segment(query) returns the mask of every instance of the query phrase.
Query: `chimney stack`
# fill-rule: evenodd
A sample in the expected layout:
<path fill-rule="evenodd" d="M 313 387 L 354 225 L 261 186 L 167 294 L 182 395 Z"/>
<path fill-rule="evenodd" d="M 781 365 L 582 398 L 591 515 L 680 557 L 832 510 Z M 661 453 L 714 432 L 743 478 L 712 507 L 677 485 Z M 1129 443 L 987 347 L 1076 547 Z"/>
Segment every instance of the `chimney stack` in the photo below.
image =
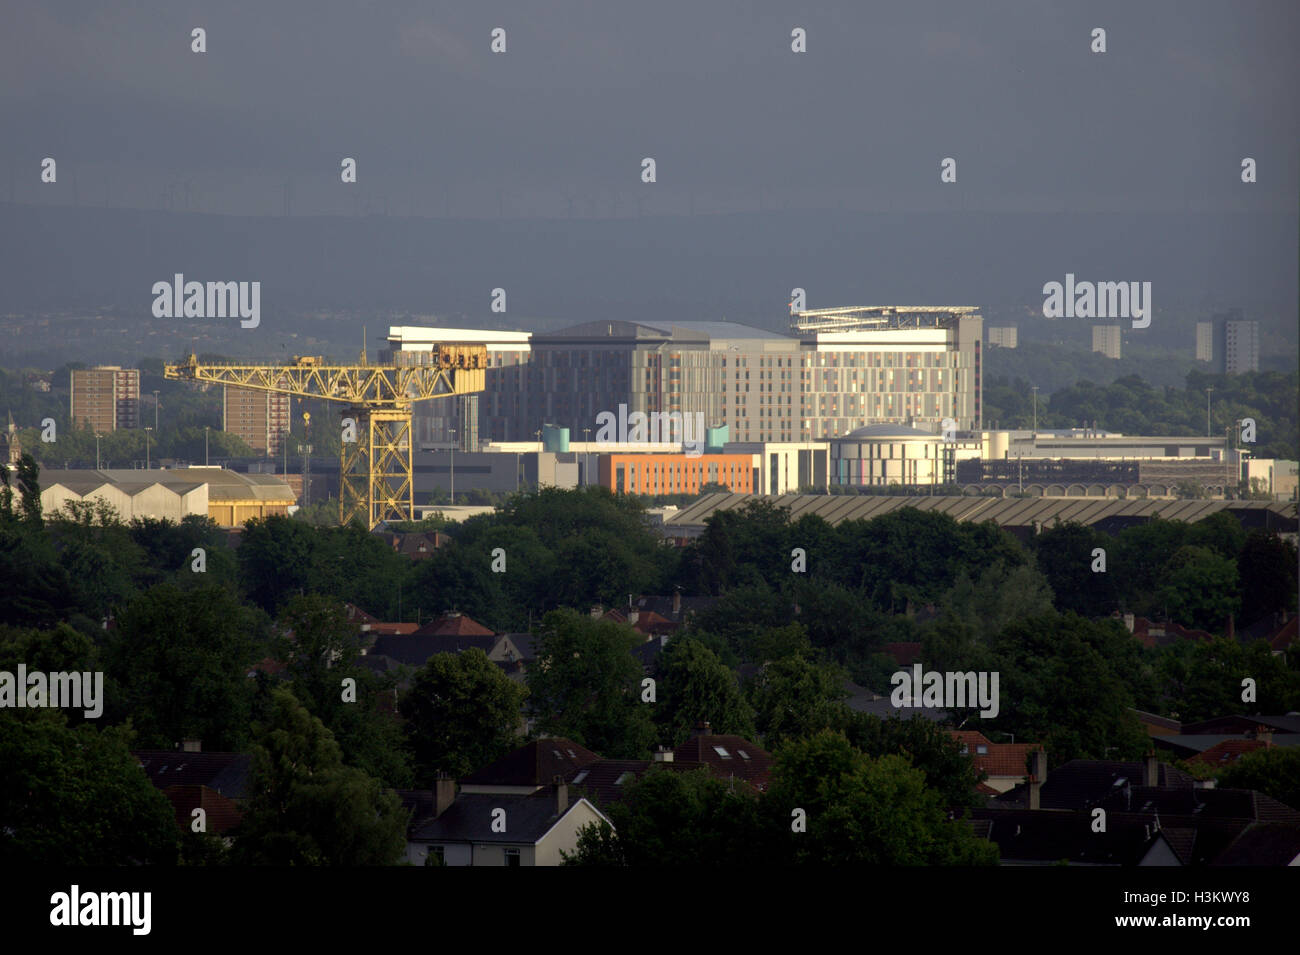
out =
<path fill-rule="evenodd" d="M 1047 755 L 1044 749 L 1039 748 L 1031 752 L 1031 775 L 1038 780 L 1039 784 L 1045 782 L 1048 776 Z"/>
<path fill-rule="evenodd" d="M 674 761 L 674 753 L 665 746 L 659 745 L 656 750 L 653 757 L 655 762 L 670 763 Z"/>
<path fill-rule="evenodd" d="M 181 751 L 189 753 L 199 753 L 202 751 L 201 746 L 201 739 L 187 738 L 182 740 Z"/>
<path fill-rule="evenodd" d="M 453 803 L 456 795 L 456 782 L 444 772 L 439 772 L 436 777 L 434 794 L 435 798 L 434 807 L 434 818 L 440 817 Z"/>
<path fill-rule="evenodd" d="M 1147 751 L 1144 767 L 1144 785 L 1151 787 L 1157 787 L 1159 784 L 1159 763 L 1153 749 Z"/>
<path fill-rule="evenodd" d="M 681 611 L 681 596 L 680 587 L 674 591 L 672 607 L 672 612 L 675 617 L 679 616 Z"/>
<path fill-rule="evenodd" d="M 1041 789 L 1042 783 L 1038 777 L 1030 775 L 1028 789 L 1029 790 L 1028 807 L 1031 810 L 1039 810 L 1041 807 Z"/>
<path fill-rule="evenodd" d="M 567 809 L 569 805 L 568 787 L 561 776 L 555 775 L 553 778 L 553 783 L 555 794 L 555 802 L 557 815 L 562 815 Z"/>
<path fill-rule="evenodd" d="M 696 735 L 701 736 L 708 736 L 712 735 L 711 724 L 707 721 L 701 721 L 696 723 Z"/>

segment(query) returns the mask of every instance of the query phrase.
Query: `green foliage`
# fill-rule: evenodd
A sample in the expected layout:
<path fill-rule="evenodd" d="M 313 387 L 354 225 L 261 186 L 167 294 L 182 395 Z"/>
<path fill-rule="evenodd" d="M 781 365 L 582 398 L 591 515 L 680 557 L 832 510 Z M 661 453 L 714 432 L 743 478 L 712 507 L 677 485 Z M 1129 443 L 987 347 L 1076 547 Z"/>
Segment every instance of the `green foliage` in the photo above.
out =
<path fill-rule="evenodd" d="M 837 728 L 843 725 L 847 712 L 842 702 L 847 694 L 843 687 L 846 675 L 842 668 L 834 664 L 817 662 L 805 656 L 794 655 L 769 662 L 746 686 L 746 695 L 756 714 L 755 723 L 766 747 L 771 750 L 782 741 L 791 738 L 806 738 L 825 728 Z"/>
<path fill-rule="evenodd" d="M 805 739 L 790 741 L 776 751 L 771 786 L 763 798 L 764 817 L 771 832 L 781 832 L 776 851 L 777 858 L 798 864 L 933 865 L 991 865 L 997 862 L 996 846 L 977 838 L 964 820 L 950 819 L 940 793 L 926 786 L 926 774 L 912 766 L 905 757 L 889 754 L 874 759 L 855 749 L 841 733 L 826 730 Z M 792 811 L 800 808 L 806 816 L 806 832 L 792 832 Z"/>
<path fill-rule="evenodd" d="M 137 597 L 119 618 L 117 627 L 107 633 L 103 655 L 109 683 L 109 715 L 118 718 L 130 714 L 139 733 L 141 747 L 171 749 L 183 738 L 200 738 L 210 750 L 237 750 L 243 744 L 250 712 L 252 687 L 247 678 L 249 667 L 264 654 L 255 636 L 262 627 L 257 615 L 224 589 L 210 584 L 182 592 L 174 584 L 162 584 Z"/>
<path fill-rule="evenodd" d="M 1288 667 L 1285 661 L 1272 653 L 1267 643 L 1259 640 L 1247 646 L 1235 640 L 1218 638 L 1208 641 L 1180 641 L 1161 649 L 1156 664 L 1160 678 L 1161 695 L 1154 709 L 1184 722 L 1196 722 L 1243 710 L 1243 679 L 1255 680 L 1257 703 L 1244 705 L 1252 712 L 1283 713 L 1300 708 L 1300 672 Z"/>
<path fill-rule="evenodd" d="M 1266 794 L 1293 808 L 1300 807 L 1300 748 L 1274 746 L 1245 754 L 1227 767 L 1218 775 L 1218 787 L 1225 788 L 1254 790 Z"/>
<path fill-rule="evenodd" d="M 1089 527 L 1075 523 L 1065 523 L 1044 530 L 1033 538 L 1032 544 L 1038 568 L 1042 573 L 1059 609 L 1090 617 L 1107 614 L 1115 610 L 1120 597 L 1116 580 L 1121 574 L 1116 564 L 1120 553 L 1111 537 Z M 1105 572 L 1093 572 L 1094 562 L 1093 551 L 1098 548 L 1106 551 L 1107 568 Z M 1130 564 L 1124 563 L 1124 575 L 1131 572 Z"/>
<path fill-rule="evenodd" d="M 1238 570 L 1241 583 L 1241 622 L 1247 625 L 1280 611 L 1295 611 L 1297 607 L 1296 569 L 1297 565 L 1296 546 L 1274 534 L 1256 530 L 1248 535 L 1241 548 L 1238 558 Z"/>
<path fill-rule="evenodd" d="M 393 697 L 392 681 L 382 680 L 358 664 L 361 646 L 360 633 L 338 601 L 316 594 L 292 596 L 278 620 L 281 632 L 292 635 L 276 655 L 288 661 L 286 676 L 296 698 L 331 731 L 340 747 L 345 761 L 390 786 L 408 786 L 412 778 L 400 726 L 392 714 L 380 706 L 380 699 Z M 355 701 L 344 701 L 344 680 L 354 680 Z"/>
<path fill-rule="evenodd" d="M 980 665 L 964 666 L 945 661 L 942 669 L 965 670 L 987 669 L 999 672 L 1000 714 L 986 723 L 993 729 L 1014 733 L 1017 739 L 1042 742 L 1054 759 L 1064 762 L 1076 758 L 1138 758 L 1147 744 L 1145 735 L 1130 710 L 1134 702 L 1127 672 L 1140 652 L 1135 640 L 1113 621 L 1097 624 L 1077 616 L 1049 614 L 1020 621 L 1004 629 L 988 646 L 993 659 L 975 658 Z"/>
<path fill-rule="evenodd" d="M 612 838 L 598 826 L 581 841 L 572 864 L 651 866 L 730 866 L 760 864 L 762 839 L 758 816 L 758 801 L 753 790 L 718 779 L 703 768 L 686 773 L 658 765 L 627 787 L 623 800 L 610 806 L 608 813 L 618 834 Z"/>
<path fill-rule="evenodd" d="M 1222 628 L 1229 614 L 1237 614 L 1240 608 L 1238 569 L 1232 559 L 1218 555 L 1206 547 L 1191 545 L 1179 549 L 1164 567 L 1163 581 L 1155 597 L 1171 619 L 1185 626 L 1210 630 Z"/>
<path fill-rule="evenodd" d="M 855 713 L 848 719 L 845 734 L 855 747 L 870 757 L 882 757 L 891 754 L 907 758 L 913 766 L 925 773 L 926 785 L 940 793 L 944 805 L 950 808 L 972 808 L 982 805 L 984 800 L 974 789 L 987 775 L 976 771 L 970 755 L 962 755 L 960 743 L 944 729 L 924 718 L 902 719 L 895 717 L 883 720 L 870 714 Z"/>
<path fill-rule="evenodd" d="M 752 739 L 755 733 L 752 710 L 742 694 L 733 672 L 725 666 L 711 650 L 688 636 L 680 636 L 670 641 L 659 656 L 655 671 L 657 700 L 654 706 L 654 714 L 662 743 L 672 748 L 686 741 L 698 722 L 708 721 L 715 733 L 733 734 Z"/>
<path fill-rule="evenodd" d="M 463 776 L 506 755 L 517 742 L 521 708 L 528 689 L 508 678 L 480 649 L 472 648 L 461 652 L 435 654 L 420 670 L 399 704 L 407 736 L 415 761 L 418 784 L 429 788 L 440 770 L 454 778 Z"/>
<path fill-rule="evenodd" d="M 249 781 L 251 800 L 237 835 L 232 861 L 241 865 L 308 865 L 361 866 L 394 864 L 403 853 L 408 815 L 394 793 L 382 791 L 378 782 L 361 771 L 343 765 L 341 753 L 329 730 L 300 704 L 288 690 L 280 689 L 273 692 L 271 716 L 266 724 L 255 727 L 258 742 L 253 748 L 253 765 Z"/>
<path fill-rule="evenodd" d="M 629 628 L 609 621 L 597 620 L 570 610 L 548 612 L 542 622 L 536 646 L 537 660 L 527 674 L 531 710 L 536 714 L 538 732 L 547 735 L 566 736 L 607 758 L 644 759 L 651 747 L 655 733 L 649 712 L 651 704 L 641 702 L 642 669 L 629 652 L 642 638 Z"/>
<path fill-rule="evenodd" d="M 91 866 L 173 863 L 177 857 L 178 837 L 172 807 L 162 793 L 153 786 L 129 752 L 129 732 L 116 728 L 99 730 L 88 724 L 69 729 L 60 713 L 47 710 L 0 712 L 0 863 L 13 870 L 42 866 Z"/>

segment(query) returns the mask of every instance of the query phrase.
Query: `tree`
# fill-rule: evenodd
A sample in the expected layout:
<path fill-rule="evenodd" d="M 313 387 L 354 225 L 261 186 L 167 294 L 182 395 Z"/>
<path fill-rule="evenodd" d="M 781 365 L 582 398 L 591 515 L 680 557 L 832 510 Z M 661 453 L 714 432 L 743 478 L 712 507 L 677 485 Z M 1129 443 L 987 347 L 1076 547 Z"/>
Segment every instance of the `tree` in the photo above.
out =
<path fill-rule="evenodd" d="M 36 866 L 117 866 L 133 864 L 169 864 L 176 860 L 178 837 L 173 811 L 165 796 L 152 785 L 129 750 L 129 731 L 118 728 L 99 730 L 87 723 L 70 729 L 61 714 L 47 709 L 0 712 L 0 863 L 12 869 Z"/>
<path fill-rule="evenodd" d="M 1296 577 L 1297 553 L 1294 545 L 1275 534 L 1254 529 L 1247 537 L 1237 558 L 1237 563 L 1241 585 L 1241 623 L 1249 625 L 1278 611 L 1294 611 L 1297 606 L 1297 584 Z"/>
<path fill-rule="evenodd" d="M 657 699 L 654 709 L 655 722 L 659 725 L 661 742 L 670 747 L 678 746 L 687 739 L 698 722 L 708 721 L 714 732 L 752 738 L 755 734 L 752 710 L 742 694 L 733 672 L 722 664 L 715 653 L 688 636 L 679 636 L 669 642 L 658 658 L 655 672 Z"/>
<path fill-rule="evenodd" d="M 477 647 L 460 652 L 435 654 L 419 671 L 400 704 L 407 739 L 414 756 L 418 784 L 430 787 L 438 771 L 458 778 L 507 754 L 516 743 L 520 721 L 520 710 L 528 689 L 510 679 Z"/>
<path fill-rule="evenodd" d="M 220 586 L 207 585 L 183 592 L 170 582 L 153 588 L 132 601 L 106 636 L 104 658 L 110 683 L 108 713 L 132 718 L 144 748 L 173 748 L 181 738 L 200 738 L 213 750 L 236 750 L 243 744 L 250 713 L 252 687 L 247 677 L 251 665 L 260 657 L 258 644 L 252 635 L 260 629 L 256 615 Z"/>
<path fill-rule="evenodd" d="M 580 833 L 577 851 L 565 864 L 651 866 L 733 866 L 762 864 L 765 837 L 759 824 L 757 794 L 746 785 L 720 780 L 705 769 L 683 772 L 657 764 L 638 780 L 629 784 L 622 800 L 610 806 L 608 812 L 615 829 L 612 833 L 602 824 L 589 825 Z"/>
<path fill-rule="evenodd" d="M 838 665 L 816 662 L 805 656 L 789 656 L 768 663 L 746 686 L 747 696 L 756 713 L 756 725 L 766 747 L 771 750 L 782 740 L 793 737 L 806 737 L 825 728 L 838 728 L 843 724 L 846 709 L 841 702 L 847 694 L 844 688 L 845 673 Z"/>
<path fill-rule="evenodd" d="M 1050 614 L 1021 621 L 1004 629 L 989 646 L 995 661 L 985 665 L 999 673 L 1000 713 L 986 722 L 995 729 L 1012 733 L 1020 740 L 1041 742 L 1061 762 L 1076 758 L 1106 759 L 1117 753 L 1121 759 L 1140 756 L 1148 742 L 1130 709 L 1134 704 L 1128 676 L 1122 672 L 1136 654 L 1136 641 L 1113 622 L 1093 623 L 1074 614 Z M 955 669 L 978 669 L 944 664 Z"/>
<path fill-rule="evenodd" d="M 249 807 L 236 835 L 233 862 L 243 865 L 330 865 L 335 866 L 392 865 L 403 855 L 407 815 L 395 793 L 382 791 L 378 782 L 358 769 L 344 766 L 340 750 L 326 726 L 304 708 L 288 690 L 281 688 L 273 692 L 271 716 L 267 724 L 254 727 L 258 741 L 253 747 Z"/>
<path fill-rule="evenodd" d="M 1225 788 L 1255 790 L 1266 794 L 1293 808 L 1300 807 L 1300 748 L 1275 746 L 1246 753 L 1221 772 L 1218 777 L 1218 787 Z"/>
<path fill-rule="evenodd" d="M 983 804 L 983 799 L 974 789 L 987 775 L 976 771 L 970 755 L 961 753 L 961 744 L 950 733 L 929 720 L 921 718 L 900 719 L 896 716 L 883 720 L 871 714 L 853 713 L 844 732 L 854 746 L 869 757 L 880 757 L 891 754 L 903 757 L 925 774 L 926 785 L 940 793 L 944 805 L 950 808 L 973 808 Z"/>
<path fill-rule="evenodd" d="M 307 524 L 276 515 L 259 520 L 251 520 L 245 524 L 237 554 L 242 587 L 248 598 L 269 614 L 275 615 L 291 594 L 308 590 L 309 578 L 319 540 L 316 530 Z"/>
<path fill-rule="evenodd" d="M 826 730 L 807 739 L 790 741 L 776 750 L 771 785 L 763 797 L 763 815 L 770 832 L 780 832 L 778 857 L 798 864 L 935 865 L 995 865 L 998 851 L 990 842 L 978 839 L 965 822 L 950 818 L 939 791 L 926 787 L 926 776 L 903 757 L 891 754 L 874 759 L 855 749 L 842 733 Z M 792 832 L 793 812 L 801 811 L 807 831 Z"/>
<path fill-rule="evenodd" d="M 1044 530 L 1032 539 L 1037 564 L 1054 596 L 1056 608 L 1062 612 L 1073 612 L 1088 617 L 1101 616 L 1115 610 L 1118 596 L 1114 575 L 1121 572 L 1117 565 L 1119 554 L 1114 542 L 1109 536 L 1077 523 L 1067 523 Z M 1098 548 L 1104 550 L 1107 563 L 1105 572 L 1094 572 L 1095 552 Z"/>
<path fill-rule="evenodd" d="M 1166 609 L 1169 618 L 1183 625 L 1215 631 L 1225 628 L 1227 617 L 1240 609 L 1238 568 L 1230 558 L 1221 556 L 1206 547 L 1190 545 L 1179 549 L 1165 566 L 1164 582 L 1157 592 L 1157 602 Z"/>
<path fill-rule="evenodd" d="M 346 762 L 391 786 L 409 786 L 412 776 L 400 726 L 390 713 L 378 706 L 382 690 L 393 688 L 358 663 L 362 643 L 357 626 L 348 620 L 346 608 L 335 599 L 315 594 L 291 596 L 278 622 L 282 632 L 293 635 L 279 655 L 288 661 L 287 674 L 290 689 L 309 711 L 323 721 L 337 740 Z M 344 688 L 346 680 L 354 681 L 348 688 L 356 691 L 345 698 Z"/>
<path fill-rule="evenodd" d="M 531 708 L 537 716 L 537 729 L 544 734 L 567 736 L 607 758 L 644 758 L 655 736 L 648 703 L 641 702 L 642 668 L 630 652 L 642 638 L 628 627 L 568 610 L 558 610 L 545 615 L 538 635 L 536 664 L 527 672 Z"/>
<path fill-rule="evenodd" d="M 1185 722 L 1195 722 L 1243 710 L 1243 680 L 1254 680 L 1256 703 L 1246 705 L 1251 712 L 1284 713 L 1300 707 L 1300 672 L 1290 669 L 1282 659 L 1274 655 L 1266 642 L 1260 640 L 1248 645 L 1224 637 L 1206 641 L 1181 640 L 1162 649 L 1158 664 L 1163 693 L 1157 710 Z"/>

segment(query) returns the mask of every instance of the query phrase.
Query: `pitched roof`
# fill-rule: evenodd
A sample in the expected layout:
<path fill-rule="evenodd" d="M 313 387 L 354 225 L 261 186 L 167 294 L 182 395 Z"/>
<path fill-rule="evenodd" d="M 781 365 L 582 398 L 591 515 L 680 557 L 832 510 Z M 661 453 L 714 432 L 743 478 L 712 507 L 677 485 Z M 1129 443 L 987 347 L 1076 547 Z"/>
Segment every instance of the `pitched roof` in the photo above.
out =
<path fill-rule="evenodd" d="M 545 737 L 527 743 L 493 763 L 479 769 L 460 780 L 462 785 L 535 786 L 550 785 L 556 775 L 567 779 L 583 767 L 598 761 L 600 757 L 575 742 L 563 737 Z"/>
<path fill-rule="evenodd" d="M 426 624 L 416 631 L 416 635 L 465 636 L 478 636 L 495 635 L 495 632 L 462 613 L 450 612 Z"/>
<path fill-rule="evenodd" d="M 250 754 L 214 752 L 187 752 L 176 750 L 134 750 L 133 754 L 152 783 L 161 790 L 174 786 L 205 786 L 229 798 L 235 799 L 244 798 L 251 761 Z"/>
<path fill-rule="evenodd" d="M 1288 621 L 1266 638 L 1272 650 L 1277 651 L 1282 651 L 1292 644 L 1300 640 L 1300 631 L 1297 626 L 1300 622 L 1300 617 L 1292 616 Z"/>
<path fill-rule="evenodd" d="M 1216 743 L 1207 749 L 1189 758 L 1187 763 L 1203 763 L 1209 765 L 1227 765 L 1233 763 L 1242 756 L 1255 750 L 1269 748 L 1271 744 L 1255 739 L 1228 739 Z"/>
<path fill-rule="evenodd" d="M 440 653 L 453 653 L 472 648 L 481 649 L 485 654 L 490 652 L 499 638 L 492 634 L 467 636 L 429 634 L 419 631 L 408 634 L 382 634 L 376 638 L 370 655 L 390 657 L 399 663 L 418 667 L 423 665 L 434 655 Z"/>
<path fill-rule="evenodd" d="M 1300 854 L 1300 826 L 1284 823 L 1257 823 L 1248 826 L 1212 864 L 1216 866 L 1290 866 Z"/>
<path fill-rule="evenodd" d="M 965 753 L 970 756 L 977 772 L 982 771 L 987 773 L 989 777 L 1000 776 L 1022 777 L 1028 774 L 1027 762 L 1030 753 L 1043 747 L 1038 743 L 993 743 L 977 731 L 952 730 L 948 732 L 966 748 Z"/>
<path fill-rule="evenodd" d="M 1120 761 L 1075 759 L 1050 772 L 1040 791 L 1040 805 L 1042 809 L 1084 809 L 1100 804 L 1114 790 L 1123 787 L 1125 783 L 1132 787 L 1140 786 L 1145 778 L 1145 763 L 1138 761 Z M 1191 790 L 1196 782 L 1192 776 L 1161 761 L 1157 767 L 1157 779 L 1162 787 Z M 1003 806 L 1027 805 L 1028 788 L 1022 783 L 997 798 L 995 802 Z"/>
<path fill-rule="evenodd" d="M 439 816 L 416 825 L 411 834 L 411 840 L 425 842 L 460 842 L 535 845 L 557 822 L 585 800 L 572 799 L 563 813 L 557 813 L 554 790 L 544 789 L 528 795 L 460 793 L 452 804 Z M 505 810 L 505 832 L 494 832 L 492 826 L 496 809 Z"/>
<path fill-rule="evenodd" d="M 1277 733 L 1300 734 L 1300 714 L 1288 714 L 1284 715 L 1234 714 L 1215 718 L 1197 723 L 1183 724 L 1182 733 L 1190 735 L 1217 734 L 1235 735 L 1254 732 L 1260 725 Z"/>
<path fill-rule="evenodd" d="M 752 742 L 736 735 L 698 732 L 673 750 L 674 762 L 696 763 L 706 765 L 714 774 L 723 778 L 734 776 L 761 790 L 765 789 L 770 777 L 772 758 L 770 754 Z"/>
<path fill-rule="evenodd" d="M 654 767 L 659 766 L 668 771 L 687 772 L 710 768 L 701 763 L 685 761 L 615 760 L 601 759 L 574 771 L 566 781 L 574 792 L 583 794 L 598 806 L 603 807 L 622 800 L 630 783 L 641 778 Z"/>

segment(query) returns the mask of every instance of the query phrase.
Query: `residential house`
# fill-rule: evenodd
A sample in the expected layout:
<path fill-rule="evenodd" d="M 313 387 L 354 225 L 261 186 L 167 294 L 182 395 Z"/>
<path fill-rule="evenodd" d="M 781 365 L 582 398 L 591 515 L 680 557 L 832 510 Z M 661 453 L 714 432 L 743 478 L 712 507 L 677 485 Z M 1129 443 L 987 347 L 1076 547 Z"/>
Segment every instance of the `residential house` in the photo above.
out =
<path fill-rule="evenodd" d="M 948 734 L 958 741 L 963 755 L 969 755 L 976 771 L 988 774 L 983 784 L 989 790 L 996 794 L 1007 792 L 1023 781 L 1028 771 L 1028 763 L 1031 753 L 1042 748 L 1038 743 L 993 743 L 979 731 L 950 730 Z"/>
<path fill-rule="evenodd" d="M 136 750 L 131 752 L 149 779 L 172 803 L 178 828 L 189 833 L 196 816 L 193 810 L 202 809 L 207 832 L 224 836 L 239 825 L 242 817 L 252 757 L 248 754 L 201 751 L 201 742 L 187 739 L 179 750 Z"/>

